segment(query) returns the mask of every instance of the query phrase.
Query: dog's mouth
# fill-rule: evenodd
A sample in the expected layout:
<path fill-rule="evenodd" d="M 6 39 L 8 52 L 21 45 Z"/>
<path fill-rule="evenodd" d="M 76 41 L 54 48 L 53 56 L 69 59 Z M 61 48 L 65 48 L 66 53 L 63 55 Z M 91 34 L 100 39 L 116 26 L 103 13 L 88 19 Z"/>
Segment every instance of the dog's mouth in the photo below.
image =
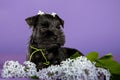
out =
<path fill-rule="evenodd" d="M 54 48 L 57 47 L 55 48 L 60 47 L 60 44 L 58 43 L 52 43 L 42 42 L 44 43 L 40 43 L 42 44 L 37 46 L 40 48 L 42 48 L 49 49 Z"/>
<path fill-rule="evenodd" d="M 48 41 L 44 41 L 39 44 L 46 45 L 51 45 L 51 44 L 55 45 L 60 44 L 58 42 Z"/>

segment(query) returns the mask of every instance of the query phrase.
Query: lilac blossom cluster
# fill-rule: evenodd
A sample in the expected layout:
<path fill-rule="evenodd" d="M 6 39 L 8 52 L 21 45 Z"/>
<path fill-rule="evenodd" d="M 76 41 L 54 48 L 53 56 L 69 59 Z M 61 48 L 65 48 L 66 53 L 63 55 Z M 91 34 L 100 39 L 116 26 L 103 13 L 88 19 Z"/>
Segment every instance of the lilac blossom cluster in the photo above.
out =
<path fill-rule="evenodd" d="M 81 56 L 82 57 L 79 57 L 75 59 L 67 59 L 66 61 L 62 61 L 60 65 L 52 65 L 47 68 L 43 68 L 41 71 L 40 69 L 37 73 L 36 65 L 34 63 L 27 61 L 25 61 L 23 65 L 22 65 L 16 61 L 6 61 L 3 67 L 3 69 L 1 75 L 2 78 L 10 78 L 21 77 L 25 78 L 26 77 L 28 78 L 34 76 L 38 77 L 41 80 L 105 80 L 103 79 L 108 80 L 110 80 L 110 72 L 108 70 L 101 68 L 95 66 L 95 63 L 93 63 L 90 61 L 85 57 Z"/>
<path fill-rule="evenodd" d="M 22 65 L 17 61 L 6 61 L 3 66 L 2 72 L 1 75 L 2 78 L 9 78 L 22 77 L 28 77 L 36 75 L 37 70 L 36 69 L 36 65 L 35 64 L 28 61 L 25 61 L 23 65 Z"/>

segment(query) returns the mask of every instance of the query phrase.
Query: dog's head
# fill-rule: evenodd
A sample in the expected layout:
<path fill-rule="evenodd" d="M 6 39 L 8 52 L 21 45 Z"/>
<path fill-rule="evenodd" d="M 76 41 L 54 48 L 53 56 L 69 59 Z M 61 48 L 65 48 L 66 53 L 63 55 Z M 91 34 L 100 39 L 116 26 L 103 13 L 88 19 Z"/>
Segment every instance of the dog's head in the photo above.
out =
<path fill-rule="evenodd" d="M 44 14 L 42 15 L 37 15 L 30 17 L 26 18 L 26 21 L 28 25 L 29 25 L 33 32 L 32 33 L 30 43 L 32 43 L 38 45 L 39 48 L 48 48 L 56 46 L 63 46 L 65 42 L 65 39 L 62 28 L 64 28 L 64 22 L 58 15 Z"/>

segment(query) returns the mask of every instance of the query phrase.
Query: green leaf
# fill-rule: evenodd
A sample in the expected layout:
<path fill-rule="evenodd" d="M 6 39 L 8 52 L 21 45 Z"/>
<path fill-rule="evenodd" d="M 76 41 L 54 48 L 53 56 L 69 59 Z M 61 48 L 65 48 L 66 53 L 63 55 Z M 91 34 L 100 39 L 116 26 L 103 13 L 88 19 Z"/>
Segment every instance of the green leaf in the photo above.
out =
<path fill-rule="evenodd" d="M 80 56 L 79 52 L 74 53 L 71 57 L 70 55 L 70 59 L 74 59 Z"/>
<path fill-rule="evenodd" d="M 97 60 L 98 56 L 98 53 L 96 52 L 91 52 L 86 55 L 86 56 L 90 61 L 94 61 Z"/>
<path fill-rule="evenodd" d="M 96 62 L 96 66 L 102 67 L 108 69 L 111 73 L 112 74 L 120 74 L 120 64 L 117 62 L 113 60 L 105 59 L 103 60 L 97 60 Z"/>
<path fill-rule="evenodd" d="M 104 56 L 100 58 L 100 60 L 107 59 L 112 60 L 113 58 L 112 54 L 108 53 L 110 54 L 107 54 Z"/>
<path fill-rule="evenodd" d="M 113 74 L 118 74 L 116 75 L 120 74 L 120 64 L 116 61 L 111 58 L 113 58 L 112 54 L 106 54 L 106 55 L 102 57 L 96 61 L 96 66 L 97 66 L 109 69 L 112 75 Z"/>
<path fill-rule="evenodd" d="M 97 63 L 95 65 L 98 67 L 104 68 L 109 70 L 111 74 L 111 80 L 120 80 L 120 65 L 117 61 L 113 60 L 113 58 L 112 54 L 107 54 L 104 56 L 98 59 L 98 53 L 96 52 L 91 52 L 86 55 L 86 56 L 90 61 L 95 62 Z"/>
<path fill-rule="evenodd" d="M 36 76 L 31 76 L 32 79 L 40 79 Z"/>

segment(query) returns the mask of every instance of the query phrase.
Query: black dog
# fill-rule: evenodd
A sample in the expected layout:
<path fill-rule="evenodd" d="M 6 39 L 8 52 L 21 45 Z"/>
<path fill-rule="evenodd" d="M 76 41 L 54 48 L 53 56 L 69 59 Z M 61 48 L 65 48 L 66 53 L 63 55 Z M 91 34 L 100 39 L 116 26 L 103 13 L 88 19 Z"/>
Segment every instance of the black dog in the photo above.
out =
<path fill-rule="evenodd" d="M 65 37 L 63 33 L 62 28 L 64 28 L 64 21 L 57 15 L 53 15 L 45 13 L 46 14 L 37 15 L 30 17 L 29 16 L 26 20 L 27 23 L 33 31 L 31 36 L 30 39 L 29 43 L 28 50 L 27 60 L 31 60 L 30 61 L 35 63 L 37 65 L 37 69 L 43 69 L 41 68 L 47 67 L 52 64 L 54 65 L 56 64 L 60 64 L 61 61 L 65 60 L 77 52 L 81 55 L 83 55 L 82 53 L 75 49 L 62 47 L 64 45 L 65 41 Z"/>

